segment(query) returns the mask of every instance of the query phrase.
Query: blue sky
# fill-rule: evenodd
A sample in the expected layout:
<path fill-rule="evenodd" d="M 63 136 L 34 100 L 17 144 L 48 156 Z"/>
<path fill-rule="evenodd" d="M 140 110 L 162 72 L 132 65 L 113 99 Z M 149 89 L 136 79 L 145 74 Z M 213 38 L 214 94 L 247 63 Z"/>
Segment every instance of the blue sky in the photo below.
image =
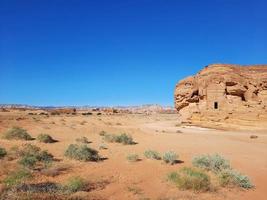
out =
<path fill-rule="evenodd" d="M 200 0 L 93 0 L 1 0 L 0 1 L 0 103 L 16 103 L 40 105 L 133 105 L 151 103 L 156 103 L 164 105 L 173 105 L 173 93 L 176 82 L 185 77 L 196 73 L 203 67 L 211 63 L 262 64 L 267 63 L 267 4 L 265 0 Z"/>

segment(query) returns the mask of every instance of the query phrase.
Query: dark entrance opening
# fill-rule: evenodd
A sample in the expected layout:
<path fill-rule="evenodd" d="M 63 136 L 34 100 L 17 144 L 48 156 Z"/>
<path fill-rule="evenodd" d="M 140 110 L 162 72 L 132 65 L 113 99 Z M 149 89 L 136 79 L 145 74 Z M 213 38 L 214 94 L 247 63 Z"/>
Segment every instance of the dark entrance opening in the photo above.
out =
<path fill-rule="evenodd" d="M 214 102 L 214 109 L 218 109 L 218 102 Z"/>

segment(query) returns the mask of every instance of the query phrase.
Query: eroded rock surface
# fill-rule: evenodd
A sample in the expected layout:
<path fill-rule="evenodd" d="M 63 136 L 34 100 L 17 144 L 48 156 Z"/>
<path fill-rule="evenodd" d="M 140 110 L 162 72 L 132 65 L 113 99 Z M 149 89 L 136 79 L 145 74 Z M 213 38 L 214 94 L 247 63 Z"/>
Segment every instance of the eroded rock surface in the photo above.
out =
<path fill-rule="evenodd" d="M 267 122 L 267 65 L 260 65 L 246 66 L 223 64 L 214 64 L 206 67 L 194 76 L 191 76 L 182 80 L 176 85 L 175 94 L 175 107 L 182 117 L 182 121 L 187 122 L 207 121 L 224 122 L 230 122 L 234 120 L 236 122 L 245 123 L 246 120 L 255 122 L 260 121 Z"/>

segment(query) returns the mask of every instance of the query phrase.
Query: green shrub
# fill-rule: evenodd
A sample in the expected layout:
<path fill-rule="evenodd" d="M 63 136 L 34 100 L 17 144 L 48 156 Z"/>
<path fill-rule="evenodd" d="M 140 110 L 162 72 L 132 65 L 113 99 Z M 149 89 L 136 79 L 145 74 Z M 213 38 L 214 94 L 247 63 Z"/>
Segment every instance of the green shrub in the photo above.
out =
<path fill-rule="evenodd" d="M 84 145 L 70 144 L 65 152 L 65 156 L 68 157 L 72 159 L 83 161 L 98 161 L 100 158 L 99 154 L 98 156 L 98 151 L 94 150 L 95 149 L 90 148 L 86 145 Z"/>
<path fill-rule="evenodd" d="M 165 163 L 174 164 L 175 164 L 176 161 L 177 163 L 177 160 L 179 157 L 175 152 L 171 151 L 167 152 L 163 155 L 163 156 L 162 158 Z"/>
<path fill-rule="evenodd" d="M 161 158 L 160 154 L 156 151 L 150 150 L 148 150 L 144 152 L 144 156 L 149 159 L 151 159 L 160 160 Z"/>
<path fill-rule="evenodd" d="M 108 142 L 112 142 L 121 143 L 125 145 L 129 145 L 134 144 L 133 138 L 129 135 L 124 133 L 119 135 L 111 134 L 105 134 L 104 136 L 104 140 Z"/>
<path fill-rule="evenodd" d="M 135 162 L 139 161 L 139 156 L 136 154 L 130 154 L 127 156 L 127 160 L 130 162 Z"/>
<path fill-rule="evenodd" d="M 168 175 L 168 180 L 174 183 L 178 188 L 187 190 L 190 189 L 194 190 L 195 191 L 206 191 L 210 189 L 210 185 L 211 185 L 210 181 L 210 177 L 204 172 L 200 170 L 192 168 L 187 167 L 183 167 L 177 174 L 177 172 L 173 172 Z"/>
<path fill-rule="evenodd" d="M 38 161 L 36 157 L 31 155 L 26 155 L 28 156 L 23 156 L 18 162 L 19 164 L 25 167 L 30 168 L 34 168 L 35 166 Z"/>
<path fill-rule="evenodd" d="M 7 152 L 6 151 L 4 148 L 0 147 L 0 159 L 6 156 Z"/>
<path fill-rule="evenodd" d="M 250 180 L 248 176 L 244 175 L 237 171 L 228 169 L 229 170 L 224 170 L 221 172 L 220 172 L 218 176 L 220 185 L 224 187 L 227 186 L 236 186 L 247 189 L 254 187 Z"/>
<path fill-rule="evenodd" d="M 24 169 L 19 169 L 21 170 L 15 171 L 13 172 L 8 175 L 3 181 L 4 185 L 8 187 L 10 187 L 20 184 L 24 181 L 32 177 L 31 173 L 28 171 Z"/>
<path fill-rule="evenodd" d="M 23 150 L 19 150 L 19 154 L 21 157 L 18 163 L 25 167 L 32 168 L 39 162 L 45 165 L 45 166 L 53 161 L 53 155 L 47 152 L 48 151 L 43 151 L 38 147 L 34 145 L 30 144 L 26 144 L 22 149 Z"/>
<path fill-rule="evenodd" d="M 220 172 L 221 171 L 226 169 L 230 169 L 231 168 L 228 160 L 227 160 L 218 154 L 213 154 L 215 155 L 200 155 L 193 158 L 192 162 L 193 166 L 198 167 L 203 169 L 212 171 L 216 173 Z"/>
<path fill-rule="evenodd" d="M 76 142 L 87 144 L 89 143 L 89 142 L 88 138 L 83 136 L 84 137 L 78 138 L 77 137 Z"/>
<path fill-rule="evenodd" d="M 53 143 L 57 141 L 53 139 L 50 135 L 46 134 L 41 134 L 37 136 L 37 140 L 40 142 L 45 143 Z"/>
<path fill-rule="evenodd" d="M 81 177 L 73 177 L 69 179 L 65 185 L 65 189 L 69 192 L 73 193 L 74 192 L 82 191 L 86 188 L 87 184 Z"/>
<path fill-rule="evenodd" d="M 8 130 L 4 133 L 4 138 L 7 139 L 12 140 L 10 139 L 21 140 L 32 140 L 33 138 L 28 134 L 26 130 L 19 127 L 14 127 Z"/>

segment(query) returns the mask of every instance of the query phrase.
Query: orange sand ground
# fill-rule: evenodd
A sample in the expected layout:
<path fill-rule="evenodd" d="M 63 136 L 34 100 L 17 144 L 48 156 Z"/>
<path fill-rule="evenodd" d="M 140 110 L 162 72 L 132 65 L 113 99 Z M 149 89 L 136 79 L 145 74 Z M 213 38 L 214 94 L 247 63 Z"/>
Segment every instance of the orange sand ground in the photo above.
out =
<path fill-rule="evenodd" d="M 49 181 L 64 183 L 69 177 L 78 175 L 88 180 L 95 182 L 105 182 L 104 187 L 100 187 L 88 193 L 80 192 L 80 196 L 93 195 L 108 199 L 114 200 L 135 199 L 139 200 L 143 199 L 164 200 L 178 199 L 203 200 L 201 199 L 224 200 L 261 200 L 266 199 L 267 193 L 267 131 L 226 131 L 192 127 L 180 126 L 178 123 L 179 120 L 176 114 L 133 115 L 127 114 L 121 115 L 81 116 L 83 115 L 71 116 L 64 115 L 58 116 L 31 116 L 27 115 L 27 111 L 13 111 L 11 112 L 0 112 L 0 136 L 8 128 L 16 125 L 25 128 L 34 137 L 41 133 L 47 133 L 60 142 L 49 144 L 42 144 L 35 140 L 29 142 L 49 151 L 59 160 L 57 164 L 63 164 L 70 167 L 67 171 L 53 178 L 44 176 L 36 177 L 34 181 L 38 182 Z M 166 176 L 169 172 L 177 170 L 184 166 L 191 166 L 191 160 L 193 156 L 205 153 L 218 153 L 229 159 L 233 167 L 243 173 L 248 175 L 256 186 L 256 188 L 248 191 L 234 188 L 230 189 L 225 189 L 218 187 L 216 191 L 200 193 L 195 193 L 191 191 L 181 191 L 170 183 L 166 181 Z M 88 144 L 98 150 L 100 145 L 104 143 L 108 148 L 107 150 L 99 150 L 101 156 L 108 158 L 98 163 L 92 162 L 81 162 L 68 159 L 64 157 L 64 151 L 70 143 L 76 143 L 75 139 L 82 136 L 86 136 L 92 143 Z M 179 158 L 183 163 L 172 165 L 168 165 L 156 160 L 148 160 L 143 156 L 143 152 L 149 149 L 155 150 L 161 153 L 171 150 L 179 154 Z M 102 137 L 97 134 L 103 130 L 109 133 L 128 133 L 132 135 L 134 139 L 138 144 L 134 145 L 126 145 L 102 142 Z M 13 168 L 9 167 L 9 161 L 0 160 L 0 182 L 5 176 Z M 12 146 L 27 143 L 24 141 L 11 141 L 0 139 L 0 146 L 4 147 L 8 150 Z M 133 163 L 129 163 L 126 158 L 129 153 L 137 153 L 141 157 L 141 161 Z M 256 139 L 249 139 L 252 134 L 260 136 Z M 177 129 L 183 133 L 176 133 Z"/>

